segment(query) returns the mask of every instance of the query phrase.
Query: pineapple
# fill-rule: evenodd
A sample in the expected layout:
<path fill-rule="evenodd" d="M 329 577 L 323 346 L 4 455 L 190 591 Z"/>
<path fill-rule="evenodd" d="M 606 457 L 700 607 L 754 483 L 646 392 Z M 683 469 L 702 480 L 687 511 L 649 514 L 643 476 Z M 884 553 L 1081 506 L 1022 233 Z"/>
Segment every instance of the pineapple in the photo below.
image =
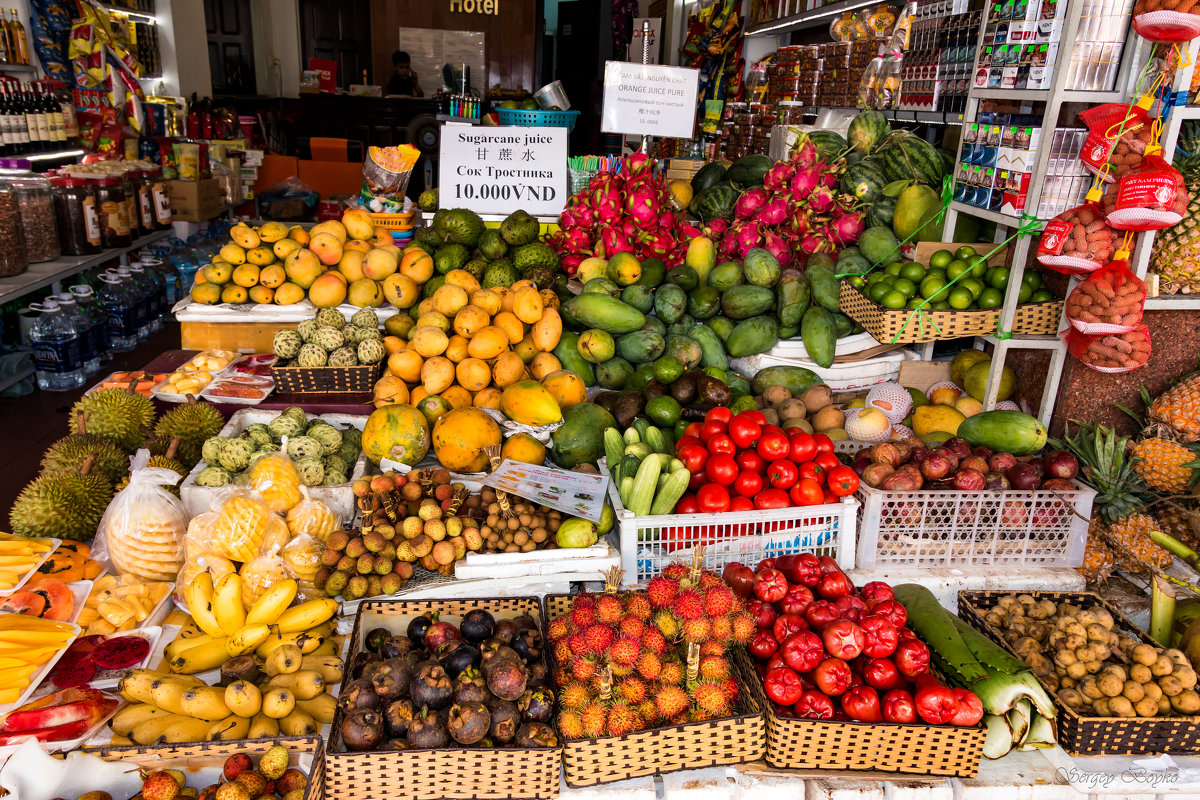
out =
<path fill-rule="evenodd" d="M 1150 270 L 1160 275 L 1162 290 L 1170 294 L 1179 293 L 1188 294 L 1200 291 L 1200 152 L 1199 146 L 1188 154 L 1179 149 L 1173 163 L 1183 176 L 1191 200 L 1182 220 L 1172 227 L 1159 231 L 1155 238 L 1150 261 Z"/>
<path fill-rule="evenodd" d="M 1089 526 L 1089 533 L 1086 543 L 1083 564 L 1078 570 L 1089 584 L 1102 582 L 1108 578 L 1116 568 L 1115 557 L 1111 549 L 1105 542 L 1103 537 L 1098 531 L 1094 536 Z"/>
<path fill-rule="evenodd" d="M 1193 373 L 1180 380 L 1151 403 L 1147 404 L 1147 417 L 1150 422 L 1160 423 L 1169 427 L 1181 442 L 1190 443 L 1200 440 L 1200 373 Z"/>
<path fill-rule="evenodd" d="M 1140 479 L 1153 489 L 1166 494 L 1184 494 L 1192 487 L 1200 473 L 1195 470 L 1200 465 L 1193 450 L 1167 438 L 1153 437 L 1143 439 L 1131 445 L 1130 453 L 1133 457 L 1133 469 Z"/>
<path fill-rule="evenodd" d="M 1158 521 L 1161 531 L 1171 536 L 1191 548 L 1196 549 L 1200 544 L 1200 511 L 1190 504 L 1184 505 L 1181 501 L 1169 500 L 1159 506 L 1155 515 Z"/>

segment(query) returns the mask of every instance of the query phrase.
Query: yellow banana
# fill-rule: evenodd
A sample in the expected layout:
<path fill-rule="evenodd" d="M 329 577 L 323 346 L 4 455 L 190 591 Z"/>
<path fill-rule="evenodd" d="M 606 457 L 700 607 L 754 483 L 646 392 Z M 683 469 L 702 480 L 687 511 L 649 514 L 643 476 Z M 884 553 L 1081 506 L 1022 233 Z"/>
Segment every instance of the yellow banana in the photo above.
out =
<path fill-rule="evenodd" d="M 206 686 L 189 688 L 183 695 L 181 703 L 185 713 L 191 716 L 211 722 L 215 722 L 226 718 L 232 713 L 224 701 L 225 691 L 223 687 L 212 687 Z"/>
<path fill-rule="evenodd" d="M 167 714 L 157 715 L 144 721 L 133 728 L 127 735 L 135 743 L 141 745 L 151 745 L 157 743 L 164 735 L 166 731 L 176 723 L 190 718 L 180 715 Z"/>
<path fill-rule="evenodd" d="M 230 637 L 245 625 L 245 610 L 242 599 L 242 588 L 240 576 L 236 573 L 227 573 L 219 578 L 215 584 L 212 603 L 215 616 L 222 632 Z"/>
<path fill-rule="evenodd" d="M 127 736 L 133 728 L 145 721 L 154 717 L 168 715 L 167 711 L 149 703 L 132 703 L 119 709 L 110 720 L 108 724 L 110 728 L 115 734 Z"/>
<path fill-rule="evenodd" d="M 320 724 L 328 724 L 333 721 L 337 708 L 337 699 L 327 693 L 323 693 L 309 700 L 297 701 L 297 707 L 303 710 L 310 715 Z"/>
<path fill-rule="evenodd" d="M 173 673 L 195 674 L 220 667 L 228 658 L 225 638 L 211 640 L 184 650 L 171 659 L 169 667 Z"/>
<path fill-rule="evenodd" d="M 224 635 L 213 609 L 213 600 L 214 586 L 211 573 L 206 570 L 197 575 L 185 589 L 184 596 L 193 619 L 202 631 L 211 636 L 219 636 Z"/>
<path fill-rule="evenodd" d="M 336 657 L 341 649 L 341 644 L 340 637 L 328 637 L 314 650 L 305 656 L 326 657 Z"/>
<path fill-rule="evenodd" d="M 250 726 L 250 718 L 232 715 L 211 725 L 207 734 L 207 739 L 211 741 L 219 741 L 238 740 L 247 738 Z"/>
<path fill-rule="evenodd" d="M 292 579 L 287 579 L 275 583 L 260 597 L 254 603 L 246 615 L 246 625 L 262 623 L 273 624 L 288 607 L 295 597 L 298 586 L 296 581 Z"/>
<path fill-rule="evenodd" d="M 184 651 L 198 645 L 218 639 L 224 640 L 226 638 L 222 633 L 215 637 L 208 634 L 200 634 L 200 635 L 188 638 L 177 638 L 168 644 L 164 649 L 164 654 L 168 662 Z"/>
<path fill-rule="evenodd" d="M 280 731 L 278 721 L 259 712 L 251 720 L 250 727 L 247 735 L 249 739 L 270 738 L 275 738 L 279 736 Z"/>
<path fill-rule="evenodd" d="M 292 713 L 295 707 L 295 696 L 289 689 L 281 688 L 272 688 L 264 692 L 263 699 L 262 713 L 274 719 L 280 720 Z"/>
<path fill-rule="evenodd" d="M 280 733 L 287 736 L 296 736 L 311 735 L 319 732 L 320 726 L 313 717 L 302 709 L 295 708 L 291 713 L 279 720 Z"/>
<path fill-rule="evenodd" d="M 327 639 L 332 636 L 332 626 L 326 624 L 310 630 L 290 633 L 279 633 L 274 631 L 256 651 L 258 656 L 265 659 L 276 649 L 285 644 L 292 644 L 301 650 L 301 655 L 309 655 L 315 650 Z"/>
<path fill-rule="evenodd" d="M 114 734 L 110 737 L 109 745 L 114 747 L 121 746 L 131 746 L 135 744 L 135 742 L 127 736 Z"/>
<path fill-rule="evenodd" d="M 264 663 L 263 670 L 269 676 L 292 673 L 300 669 L 302 661 L 304 657 L 299 648 L 292 644 L 282 644 L 271 651 Z"/>
<path fill-rule="evenodd" d="M 257 623 L 243 626 L 226 640 L 226 648 L 228 656 L 232 658 L 250 653 L 266 641 L 271 632 L 271 628 L 267 624 Z"/>
<path fill-rule="evenodd" d="M 207 741 L 208 732 L 212 725 L 210 721 L 190 717 L 186 717 L 177 721 L 163 732 L 164 743 L 185 743 L 203 741 Z"/>
<path fill-rule="evenodd" d="M 155 705 L 173 714 L 186 716 L 190 716 L 184 707 L 182 702 L 183 696 L 190 688 L 181 682 L 168 680 L 157 680 L 152 685 L 151 689 Z"/>
<path fill-rule="evenodd" d="M 300 605 L 286 610 L 277 618 L 276 623 L 281 633 L 288 633 L 299 632 L 311 629 L 328 621 L 336 613 L 338 606 L 337 601 L 329 598 L 322 598 L 309 601 Z"/>
<path fill-rule="evenodd" d="M 164 676 L 151 670 L 145 669 L 134 669 L 126 672 L 118 684 L 117 689 L 118 694 L 127 701 L 148 704 L 153 704 L 153 693 L 152 686 L 155 681 Z"/>
<path fill-rule="evenodd" d="M 262 696 L 260 689 L 250 681 L 238 680 L 225 687 L 224 701 L 232 713 L 249 718 L 261 712 Z"/>
<path fill-rule="evenodd" d="M 323 693 L 326 687 L 325 679 L 319 672 L 312 670 L 300 670 L 292 673 L 277 675 L 270 679 L 267 686 L 290 689 L 297 700 L 305 700 L 314 698 Z"/>
<path fill-rule="evenodd" d="M 329 685 L 333 685 L 342 682 L 344 670 L 344 665 L 341 659 L 334 656 L 323 656 L 309 655 L 302 658 L 301 669 L 318 671 Z"/>

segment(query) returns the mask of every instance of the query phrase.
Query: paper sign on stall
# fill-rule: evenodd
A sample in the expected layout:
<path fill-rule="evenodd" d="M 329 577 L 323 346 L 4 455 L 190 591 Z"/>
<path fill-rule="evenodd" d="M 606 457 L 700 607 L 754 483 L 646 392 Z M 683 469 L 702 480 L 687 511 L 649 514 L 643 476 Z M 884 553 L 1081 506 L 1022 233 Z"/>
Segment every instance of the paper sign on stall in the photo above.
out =
<path fill-rule="evenodd" d="M 638 134 L 674 138 L 691 138 L 694 132 L 699 71 L 695 69 L 655 65 L 645 65 L 614 61 L 607 61 L 605 68 L 602 120 L 602 131 L 610 133 Z"/>
<path fill-rule="evenodd" d="M 484 485 L 489 486 L 571 515 L 599 522 L 603 511 L 609 479 L 608 475 L 592 475 L 514 461 L 505 459 L 499 468 L 480 481 Z"/>
<path fill-rule="evenodd" d="M 481 214 L 507 214 L 520 207 L 534 216 L 557 216 L 564 208 L 567 197 L 567 129 L 560 127 L 482 127 L 446 124 L 440 137 L 439 194 L 443 207 L 466 208 Z"/>

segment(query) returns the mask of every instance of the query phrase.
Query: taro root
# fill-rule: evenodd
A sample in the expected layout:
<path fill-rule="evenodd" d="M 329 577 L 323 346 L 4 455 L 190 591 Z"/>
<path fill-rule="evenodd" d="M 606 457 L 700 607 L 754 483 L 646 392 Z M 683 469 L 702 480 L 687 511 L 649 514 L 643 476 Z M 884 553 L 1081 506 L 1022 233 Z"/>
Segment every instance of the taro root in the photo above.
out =
<path fill-rule="evenodd" d="M 540 659 L 544 643 L 541 633 L 535 629 L 530 628 L 519 631 L 510 644 L 511 648 L 528 664 Z"/>
<path fill-rule="evenodd" d="M 339 695 L 338 702 L 344 713 L 350 713 L 359 709 L 370 709 L 379 707 L 381 701 L 375 690 L 371 680 L 360 678 L 345 685 Z"/>
<path fill-rule="evenodd" d="M 536 688 L 526 690 L 517 702 L 518 707 L 526 721 L 533 722 L 548 722 L 552 715 L 554 702 L 554 694 L 549 688 Z"/>
<path fill-rule="evenodd" d="M 413 619 L 408 625 L 406 631 L 407 636 L 415 645 L 421 645 L 425 635 L 437 618 L 436 613 L 427 613 Z"/>
<path fill-rule="evenodd" d="M 552 728 L 545 724 L 537 722 L 533 722 L 523 725 L 518 731 L 515 738 L 515 744 L 520 747 L 554 747 L 558 746 L 558 740 Z"/>
<path fill-rule="evenodd" d="M 416 674 L 411 679 L 409 691 L 414 706 L 421 706 L 435 710 L 445 708 L 450 702 L 453 691 L 451 680 L 442 667 L 436 664 L 427 663 L 422 665 Z"/>
<path fill-rule="evenodd" d="M 384 726 L 381 716 L 372 709 L 360 708 L 343 719 L 341 726 L 341 737 L 347 749 L 353 751 L 361 751 L 372 750 L 383 740 Z"/>
<path fill-rule="evenodd" d="M 415 716 L 409 724 L 406 740 L 411 748 L 437 748 L 444 747 L 449 741 L 449 735 L 444 720 L 435 712 L 431 713 L 430 709 L 422 708 L 421 712 Z"/>
<path fill-rule="evenodd" d="M 481 702 L 464 704 L 455 704 L 450 708 L 447 726 L 450 737 L 460 744 L 468 745 L 476 743 L 488 733 L 491 725 L 491 716 L 485 704 Z"/>
<path fill-rule="evenodd" d="M 384 641 L 391 636 L 391 632 L 384 628 L 374 628 L 368 632 L 364 638 L 364 642 L 367 649 L 372 652 L 378 653 Z"/>
<path fill-rule="evenodd" d="M 527 673 L 524 665 L 514 661 L 503 661 L 490 664 L 485 668 L 485 675 L 488 688 L 497 698 L 513 701 L 521 697 L 526 688 Z"/>
<path fill-rule="evenodd" d="M 475 609 L 465 614 L 460 624 L 460 632 L 463 639 L 474 644 L 482 642 L 492 636 L 496 626 L 495 618 L 487 611 L 482 609 Z"/>
<path fill-rule="evenodd" d="M 379 648 L 379 654 L 383 659 L 399 658 L 412 651 L 417 647 L 407 636 L 391 636 L 382 642 Z"/>
<path fill-rule="evenodd" d="M 414 709 L 411 700 L 404 699 L 394 701 L 388 705 L 384 713 L 384 719 L 388 735 L 394 738 L 403 739 L 407 734 L 408 729 L 414 716 Z"/>
<path fill-rule="evenodd" d="M 460 672 L 454 680 L 453 689 L 453 702 L 457 704 L 466 704 L 486 701 L 489 695 L 484 678 L 477 668 L 469 667 Z"/>
<path fill-rule="evenodd" d="M 376 693 L 384 704 L 402 697 L 412 678 L 413 674 L 411 665 L 399 659 L 388 659 L 372 665 L 369 676 Z"/>
<path fill-rule="evenodd" d="M 514 621 L 510 619 L 503 619 L 496 622 L 492 635 L 490 639 L 498 641 L 501 644 L 507 645 L 515 635 L 518 629 Z"/>
<path fill-rule="evenodd" d="M 491 715 L 491 724 L 488 736 L 499 744 L 506 744 L 512 741 L 520 724 L 521 714 L 514 702 L 493 698 L 486 703 Z"/>
<path fill-rule="evenodd" d="M 455 678 L 465 669 L 471 667 L 478 667 L 481 663 L 481 655 L 479 649 L 473 645 L 459 642 L 443 657 L 439 659 L 443 667 L 451 678 Z"/>

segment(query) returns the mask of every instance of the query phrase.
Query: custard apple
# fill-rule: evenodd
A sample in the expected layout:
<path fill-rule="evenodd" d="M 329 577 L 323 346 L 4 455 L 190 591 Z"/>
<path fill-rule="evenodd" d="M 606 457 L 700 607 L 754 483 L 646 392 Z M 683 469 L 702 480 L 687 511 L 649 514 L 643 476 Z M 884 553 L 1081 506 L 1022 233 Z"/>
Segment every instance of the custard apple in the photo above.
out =
<path fill-rule="evenodd" d="M 293 406 L 286 408 L 281 414 L 293 417 L 302 428 L 309 423 L 309 419 L 307 413 L 300 407 Z"/>
<path fill-rule="evenodd" d="M 243 437 L 250 439 L 255 445 L 259 449 L 265 446 L 273 446 L 273 438 L 269 429 L 266 424 L 258 423 L 251 423 L 243 432 Z"/>
<path fill-rule="evenodd" d="M 249 465 L 250 459 L 255 451 L 254 445 L 247 439 L 233 439 L 227 441 L 221 449 L 218 458 L 219 466 L 232 473 L 237 473 L 246 469 Z"/>
<path fill-rule="evenodd" d="M 272 441 L 272 443 L 260 445 L 256 452 L 268 454 L 280 451 L 280 446 Z"/>
<path fill-rule="evenodd" d="M 356 343 L 373 339 L 378 340 L 382 340 L 382 335 L 378 328 L 373 328 L 369 327 L 365 328 L 361 327 L 354 328 L 356 332 Z"/>
<path fill-rule="evenodd" d="M 339 330 L 345 327 L 346 323 L 344 316 L 337 308 L 322 308 L 316 313 L 315 320 L 318 326 L 328 326 Z"/>
<path fill-rule="evenodd" d="M 295 462 L 295 467 L 302 483 L 307 486 L 312 486 L 319 485 L 325 480 L 325 471 L 322 462 L 317 458 L 301 458 Z"/>
<path fill-rule="evenodd" d="M 219 455 L 221 450 L 226 442 L 229 441 L 226 437 L 217 436 L 208 438 L 203 444 L 201 452 L 203 460 L 210 465 L 214 465 L 218 463 Z"/>
<path fill-rule="evenodd" d="M 195 479 L 195 484 L 199 486 L 212 487 L 217 487 L 227 485 L 231 480 L 231 476 L 229 472 L 221 467 L 217 466 L 210 466 L 201 470 L 197 475 Z"/>
<path fill-rule="evenodd" d="M 364 364 L 376 364 L 382 361 L 385 356 L 385 349 L 381 341 L 377 339 L 370 339 L 359 342 L 357 354 L 360 362 Z"/>
<path fill-rule="evenodd" d="M 343 432 L 343 443 L 338 453 L 341 459 L 348 465 L 352 465 L 356 462 L 361 451 L 360 445 L 352 441 L 346 436 L 346 432 Z"/>
<path fill-rule="evenodd" d="M 247 468 L 248 470 L 253 468 L 257 463 L 271 454 L 272 453 L 261 450 L 256 450 L 251 456 Z"/>
<path fill-rule="evenodd" d="M 276 333 L 273 339 L 273 351 L 276 356 L 282 359 L 289 360 L 294 359 L 297 355 L 304 341 L 296 330 L 283 330 Z"/>
<path fill-rule="evenodd" d="M 326 469 L 323 484 L 328 486 L 335 485 L 340 485 L 348 483 L 349 479 L 346 472 L 342 471 Z"/>
<path fill-rule="evenodd" d="M 330 455 L 323 456 L 322 462 L 325 468 L 327 477 L 332 472 L 337 472 L 345 474 L 349 471 L 349 467 L 347 463 L 338 453 Z"/>
<path fill-rule="evenodd" d="M 357 327 L 368 328 L 377 328 L 379 324 L 378 315 L 373 309 L 367 308 L 362 308 L 354 313 L 350 320 L 350 324 Z"/>
<path fill-rule="evenodd" d="M 321 446 L 321 455 L 329 456 L 339 451 L 343 442 L 342 432 L 328 423 L 322 421 L 306 430 L 306 436 L 319 442 Z"/>
<path fill-rule="evenodd" d="M 313 438 L 307 435 L 301 435 L 290 438 L 287 444 L 287 453 L 294 460 L 311 457 L 320 457 L 322 454 L 322 446 L 320 442 Z"/>
<path fill-rule="evenodd" d="M 327 362 L 328 366 L 332 366 L 349 367 L 358 365 L 359 363 L 354 347 L 349 345 L 334 349 L 329 355 Z"/>
<path fill-rule="evenodd" d="M 294 436 L 298 434 L 303 430 L 304 422 L 298 422 L 294 416 L 290 415 L 285 412 L 268 423 L 268 428 L 277 443 L 284 436 Z"/>
<path fill-rule="evenodd" d="M 312 343 L 316 344 L 322 347 L 327 351 L 332 351 L 345 345 L 345 338 L 342 330 L 331 326 L 319 326 L 312 339 Z"/>
<path fill-rule="evenodd" d="M 313 319 L 302 320 L 297 326 L 296 331 L 304 342 L 311 340 L 318 327 L 318 323 Z"/>
<path fill-rule="evenodd" d="M 343 437 L 343 442 L 351 444 L 356 447 L 361 446 L 362 432 L 360 429 L 351 426 L 342 431 Z"/>
<path fill-rule="evenodd" d="M 302 346 L 294 365 L 301 367 L 318 367 L 325 366 L 327 362 L 327 352 L 325 348 L 318 344 L 312 342 L 308 342 Z"/>

